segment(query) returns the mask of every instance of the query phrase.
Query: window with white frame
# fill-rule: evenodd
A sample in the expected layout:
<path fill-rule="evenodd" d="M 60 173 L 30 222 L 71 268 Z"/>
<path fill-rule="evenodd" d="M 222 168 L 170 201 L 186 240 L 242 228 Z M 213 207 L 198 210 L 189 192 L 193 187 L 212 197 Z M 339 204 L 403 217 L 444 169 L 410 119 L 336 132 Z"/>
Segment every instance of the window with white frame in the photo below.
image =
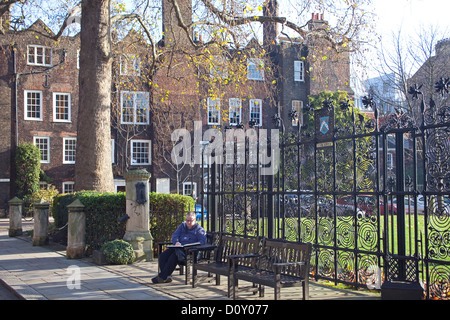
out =
<path fill-rule="evenodd" d="M 76 138 L 63 138 L 63 163 L 66 164 L 75 164 L 76 156 Z"/>
<path fill-rule="evenodd" d="M 303 101 L 297 100 L 292 100 L 292 112 L 296 114 L 296 118 L 293 118 L 292 121 L 292 126 L 298 126 L 298 125 L 300 121 L 300 126 L 303 122 L 303 116 L 302 112 L 303 106 Z"/>
<path fill-rule="evenodd" d="M 49 184 L 47 182 L 43 181 L 39 181 L 39 189 L 46 190 L 50 189 L 49 188 Z"/>
<path fill-rule="evenodd" d="M 294 61 L 294 81 L 304 82 L 304 62 L 302 61 Z"/>
<path fill-rule="evenodd" d="M 157 178 L 156 181 L 156 192 L 158 193 L 162 193 L 169 194 L 170 192 L 170 179 L 168 178 Z"/>
<path fill-rule="evenodd" d="M 121 124 L 135 124 L 144 125 L 149 124 L 149 92 L 139 92 L 121 91 Z"/>
<path fill-rule="evenodd" d="M 131 165 L 150 165 L 151 163 L 151 141 L 149 140 L 131 140 Z"/>
<path fill-rule="evenodd" d="M 229 124 L 232 125 L 239 125 L 242 121 L 241 114 L 242 106 L 241 99 L 237 98 L 230 98 L 229 101 Z"/>
<path fill-rule="evenodd" d="M 386 143 L 385 147 L 387 147 L 387 151 L 390 152 L 392 152 L 396 150 L 395 141 L 395 137 L 393 134 L 389 134 L 385 137 L 386 139 Z M 379 149 L 377 150 L 382 151 L 383 149 L 383 143 L 384 137 L 380 135 L 379 138 L 379 145 L 378 143 Z"/>
<path fill-rule="evenodd" d="M 247 60 L 247 79 L 252 80 L 264 81 L 264 64 L 262 60 L 257 58 L 252 58 Z"/>
<path fill-rule="evenodd" d="M 36 120 L 43 121 L 43 98 L 42 91 L 28 90 L 24 90 L 24 120 Z"/>
<path fill-rule="evenodd" d="M 126 181 L 123 179 L 114 179 L 114 184 L 115 192 L 126 192 Z"/>
<path fill-rule="evenodd" d="M 51 66 L 52 64 L 52 50 L 51 48 L 38 45 L 28 45 L 27 48 L 27 64 L 29 65 L 46 66 Z"/>
<path fill-rule="evenodd" d="M 208 98 L 207 101 L 207 109 L 208 125 L 219 125 L 220 123 L 220 99 L 218 98 Z"/>
<path fill-rule="evenodd" d="M 71 122 L 71 94 L 69 93 L 64 93 L 54 92 L 53 95 L 53 121 L 58 122 Z"/>
<path fill-rule="evenodd" d="M 62 187 L 63 185 L 63 193 L 74 193 L 74 182 L 72 181 L 65 181 L 67 182 L 63 182 Z"/>
<path fill-rule="evenodd" d="M 50 137 L 40 137 L 37 136 L 33 137 L 33 144 L 39 148 L 41 154 L 41 158 L 40 162 L 43 163 L 50 163 Z"/>
<path fill-rule="evenodd" d="M 249 102 L 249 120 L 254 122 L 256 127 L 257 126 L 261 126 L 262 124 L 262 100 L 260 99 L 250 99 Z"/>
<path fill-rule="evenodd" d="M 120 57 L 120 75 L 139 76 L 140 76 L 140 59 L 137 55 L 131 54 L 125 54 Z"/>
<path fill-rule="evenodd" d="M 191 196 L 195 198 L 197 194 L 197 184 L 194 182 L 184 182 L 183 185 L 183 195 Z"/>

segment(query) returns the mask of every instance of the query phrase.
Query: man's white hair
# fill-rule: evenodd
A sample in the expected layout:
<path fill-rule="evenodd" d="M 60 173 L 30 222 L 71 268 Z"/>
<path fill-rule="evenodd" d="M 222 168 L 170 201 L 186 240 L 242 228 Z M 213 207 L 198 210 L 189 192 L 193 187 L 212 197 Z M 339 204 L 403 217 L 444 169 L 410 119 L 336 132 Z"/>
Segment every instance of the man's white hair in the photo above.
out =
<path fill-rule="evenodd" d="M 186 218 L 191 217 L 189 216 L 196 218 L 196 213 L 193 211 L 191 211 L 186 214 Z"/>

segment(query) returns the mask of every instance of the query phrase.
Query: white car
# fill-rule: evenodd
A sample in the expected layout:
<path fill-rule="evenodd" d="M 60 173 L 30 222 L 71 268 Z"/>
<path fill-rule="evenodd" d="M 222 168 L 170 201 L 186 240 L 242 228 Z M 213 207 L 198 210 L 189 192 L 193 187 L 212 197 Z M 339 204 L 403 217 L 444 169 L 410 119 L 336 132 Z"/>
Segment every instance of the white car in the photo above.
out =
<path fill-rule="evenodd" d="M 409 198 L 406 195 L 404 199 L 405 213 L 414 213 L 414 199 L 413 197 Z M 424 214 L 425 210 L 423 199 L 423 196 L 419 196 L 418 198 L 417 205 L 417 213 L 420 214 Z M 398 209 L 397 200 L 398 199 L 393 199 L 393 201 L 392 201 L 397 207 Z"/>

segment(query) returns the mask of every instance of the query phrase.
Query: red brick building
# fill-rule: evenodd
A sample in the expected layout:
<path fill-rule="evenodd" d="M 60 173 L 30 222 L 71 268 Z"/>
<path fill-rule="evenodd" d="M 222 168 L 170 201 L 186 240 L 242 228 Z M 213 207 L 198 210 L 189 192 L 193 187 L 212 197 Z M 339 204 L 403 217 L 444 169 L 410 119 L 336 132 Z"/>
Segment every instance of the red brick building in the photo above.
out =
<path fill-rule="evenodd" d="M 79 45 L 79 37 L 63 37 L 60 41 L 56 42 L 43 35 L 51 32 L 40 19 L 26 30 L 17 32 L 9 31 L 0 37 L 0 107 L 2 115 L 1 138 L 2 158 L 0 162 L 1 181 L 0 188 L 0 207 L 5 208 L 8 200 L 14 196 L 14 151 L 17 145 L 27 142 L 40 146 L 42 156 L 41 167 L 61 191 L 70 191 L 73 183 L 76 139 L 76 128 L 78 108 L 78 76 L 77 57 Z"/>
<path fill-rule="evenodd" d="M 244 78 L 230 83 L 226 75 L 232 65 L 218 59 L 210 65 L 192 62 L 195 50 L 186 55 L 189 42 L 186 34 L 173 23 L 174 16 L 168 1 L 163 1 L 163 24 L 164 36 L 157 49 L 168 51 L 167 59 L 156 70 L 149 65 L 149 48 L 147 43 L 133 31 L 114 48 L 112 95 L 112 120 L 111 137 L 113 168 L 116 190 L 123 190 L 125 184 L 122 175 L 130 167 L 145 167 L 152 175 L 150 183 L 152 191 L 190 194 L 193 189 L 199 195 L 200 165 L 192 167 L 187 163 L 180 167 L 171 162 L 170 153 L 175 143 L 171 139 L 172 131 L 183 127 L 193 134 L 195 120 L 201 122 L 203 132 L 210 128 L 224 129 L 238 127 L 249 128 L 250 123 L 260 128 L 274 129 L 273 116 L 280 112 L 286 126 L 292 128 L 297 125 L 288 119 L 288 113 L 295 108 L 301 113 L 301 106 L 307 102 L 307 96 L 325 90 L 349 89 L 348 65 L 347 60 L 339 65 L 345 69 L 336 77 L 330 69 L 331 61 L 327 65 L 327 79 L 313 83 L 309 69 L 315 62 L 307 57 L 311 49 L 304 44 L 289 43 L 278 39 L 277 29 L 270 25 L 265 28 L 265 41 L 274 40 L 268 56 L 261 55 L 263 47 L 254 39 L 245 47 L 238 51 L 242 55 L 235 60 L 236 67 L 246 70 Z M 39 19 L 30 28 L 20 31 L 6 31 L 0 35 L 0 147 L 0 210 L 6 210 L 8 201 L 15 195 L 14 151 L 17 145 L 24 142 L 33 143 L 41 149 L 41 167 L 59 192 L 72 192 L 76 152 L 78 100 L 78 55 L 80 44 L 79 36 L 68 37 L 62 36 L 59 41 L 54 41 L 44 35 L 52 32 Z M 182 10 L 186 22 L 193 18 L 191 10 Z M 214 82 L 210 81 L 210 74 L 219 75 Z"/>

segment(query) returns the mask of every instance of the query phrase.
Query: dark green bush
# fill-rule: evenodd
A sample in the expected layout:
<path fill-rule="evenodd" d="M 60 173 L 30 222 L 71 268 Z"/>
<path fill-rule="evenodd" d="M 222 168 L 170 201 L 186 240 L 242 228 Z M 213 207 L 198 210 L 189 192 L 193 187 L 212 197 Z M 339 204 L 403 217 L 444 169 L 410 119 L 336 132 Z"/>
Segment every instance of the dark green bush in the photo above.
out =
<path fill-rule="evenodd" d="M 184 222 L 186 213 L 190 210 L 195 210 L 195 202 L 192 197 L 175 194 L 167 194 L 153 193 L 150 193 L 150 228 L 154 243 L 162 242 L 171 239 L 172 234 L 176 229 L 180 223 Z"/>
<path fill-rule="evenodd" d="M 94 250 L 98 249 L 107 241 L 115 239 L 122 239 L 126 230 L 126 224 L 118 222 L 118 218 L 122 216 L 126 213 L 126 201 L 124 192 L 116 193 L 83 192 L 78 198 L 85 206 L 86 220 L 86 244 L 88 245 L 88 249 Z"/>
<path fill-rule="evenodd" d="M 41 156 L 39 148 L 32 144 L 28 143 L 23 143 L 18 146 L 16 150 L 15 160 L 16 172 L 16 181 L 15 181 L 17 190 L 16 191 L 18 197 L 22 199 L 26 196 L 38 191 L 39 189 L 39 178 L 41 169 L 40 166 L 40 158 Z"/>
<path fill-rule="evenodd" d="M 132 245 L 129 243 L 123 240 L 116 239 L 116 240 L 106 242 L 101 248 L 101 250 L 104 254 L 108 262 L 112 264 L 126 264 L 133 263 L 135 256 Z"/>

